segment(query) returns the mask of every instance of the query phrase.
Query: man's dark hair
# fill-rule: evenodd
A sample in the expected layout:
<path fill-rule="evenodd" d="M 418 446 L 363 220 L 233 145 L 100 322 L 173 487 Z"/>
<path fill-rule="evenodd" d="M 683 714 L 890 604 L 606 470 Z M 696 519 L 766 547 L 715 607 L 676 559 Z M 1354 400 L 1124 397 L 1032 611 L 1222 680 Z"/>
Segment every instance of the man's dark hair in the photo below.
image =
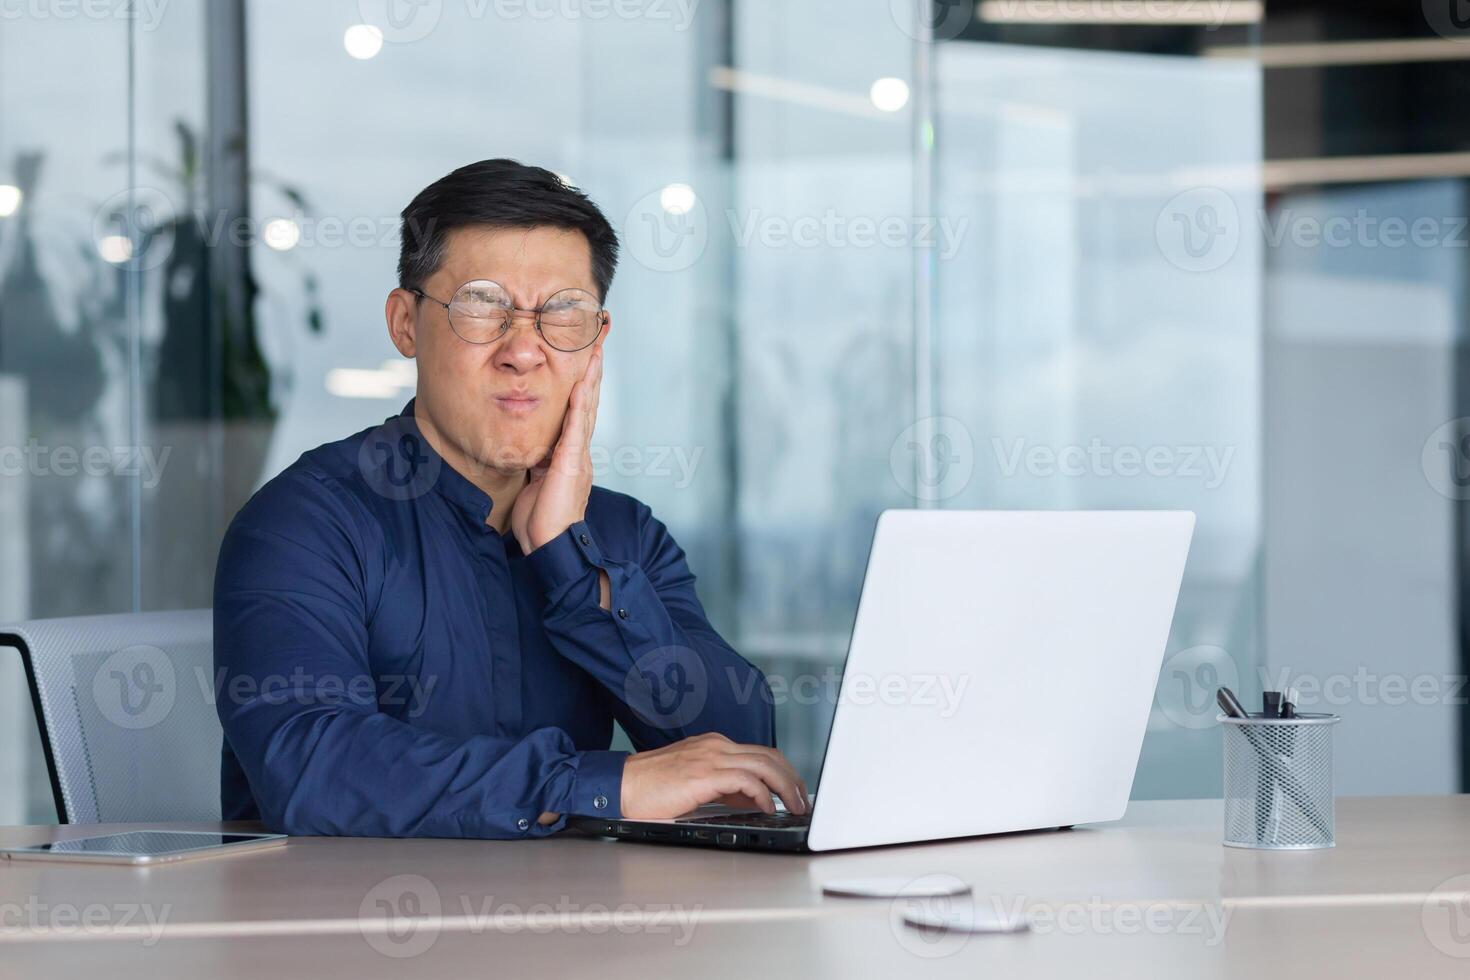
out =
<path fill-rule="evenodd" d="M 605 301 L 617 265 L 618 239 L 610 223 L 589 197 L 548 170 L 497 157 L 463 166 L 421 190 L 402 212 L 400 229 L 399 286 L 408 289 L 420 289 L 442 262 L 449 231 L 462 227 L 483 226 L 506 228 L 554 227 L 582 232 L 590 245 L 592 274 L 600 299 Z"/>

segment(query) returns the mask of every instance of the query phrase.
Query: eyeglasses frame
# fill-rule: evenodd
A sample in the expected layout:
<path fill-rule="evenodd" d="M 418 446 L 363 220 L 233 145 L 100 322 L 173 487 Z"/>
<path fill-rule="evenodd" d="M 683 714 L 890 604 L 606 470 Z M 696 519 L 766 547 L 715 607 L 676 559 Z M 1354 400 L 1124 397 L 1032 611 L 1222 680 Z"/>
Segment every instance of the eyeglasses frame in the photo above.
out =
<path fill-rule="evenodd" d="M 498 341 L 508 333 L 516 314 L 532 314 L 535 318 L 534 324 L 536 332 L 549 347 L 563 353 L 575 353 L 585 349 L 595 343 L 607 322 L 608 314 L 605 308 L 600 305 L 596 315 L 598 328 L 587 343 L 571 350 L 558 347 L 549 340 L 541 328 L 541 315 L 549 301 L 562 292 L 574 289 L 592 295 L 589 291 L 576 287 L 563 287 L 553 292 L 540 307 L 530 309 L 509 307 L 505 326 L 499 334 L 487 341 L 471 341 L 459 334 L 449 313 L 453 297 L 467 286 L 477 283 L 489 283 L 498 287 L 509 295 L 509 290 L 497 281 L 486 279 L 473 279 L 460 284 L 452 294 L 450 302 L 441 301 L 416 287 L 408 287 L 407 291 L 444 308 L 452 331 L 463 342 L 481 346 Z"/>

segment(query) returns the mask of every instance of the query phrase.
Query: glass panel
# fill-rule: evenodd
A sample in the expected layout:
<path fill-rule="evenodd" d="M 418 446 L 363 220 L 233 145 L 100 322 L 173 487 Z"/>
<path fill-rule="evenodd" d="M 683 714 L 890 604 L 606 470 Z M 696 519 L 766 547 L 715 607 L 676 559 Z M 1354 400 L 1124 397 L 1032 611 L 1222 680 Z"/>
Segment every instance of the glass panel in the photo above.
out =
<path fill-rule="evenodd" d="M 1274 531 L 1264 560 L 1266 635 L 1273 653 L 1267 674 L 1274 686 L 1298 686 L 1309 709 L 1347 714 L 1353 723 L 1338 726 L 1336 753 L 1347 762 L 1336 777 L 1338 794 L 1456 792 L 1460 777 L 1454 746 L 1463 674 L 1456 663 L 1455 576 L 1456 507 L 1466 500 L 1465 411 L 1456 408 L 1455 367 L 1466 307 L 1466 192 L 1463 180 L 1438 180 L 1284 189 L 1267 213 L 1268 263 L 1266 393 L 1274 421 L 1267 438 L 1266 521 Z"/>
<path fill-rule="evenodd" d="M 130 324 L 127 316 L 128 282 L 122 266 L 130 241 L 113 216 L 126 213 L 128 202 L 128 21 L 116 18 L 61 18 L 30 15 L 0 19 L 0 516 L 0 621 L 124 610 L 132 605 L 132 471 L 137 455 L 130 424 L 133 390 L 129 382 Z M 23 678 L 13 653 L 3 650 L 0 671 L 0 824 L 55 819 Z"/>
<path fill-rule="evenodd" d="M 1241 227 L 1259 209 L 1260 69 L 1244 63 L 954 42 L 940 47 L 937 59 L 940 210 L 961 233 L 938 264 L 936 467 L 930 492 L 945 507 L 1187 509 L 1199 514 L 1195 538 L 1134 792 L 1140 797 L 1218 795 L 1220 780 L 1214 687 L 1251 677 L 1257 658 L 1256 566 L 1259 517 L 1260 255 L 1258 240 Z"/>
<path fill-rule="evenodd" d="M 242 252 L 218 179 L 220 146 L 211 129 L 210 97 L 222 89 L 238 91 L 244 80 L 225 58 L 210 66 L 211 35 L 220 31 L 233 4 L 218 3 L 203 7 L 174 7 L 151 28 L 134 35 L 136 143 L 134 166 L 136 225 L 146 237 L 131 265 L 136 282 L 141 361 L 137 380 L 144 466 L 139 477 L 141 509 L 136 546 L 140 571 L 138 603 L 147 610 L 209 607 L 217 546 L 230 517 L 252 489 L 249 484 L 226 495 L 223 477 L 225 459 L 244 460 L 245 450 L 226 438 L 221 422 L 224 347 L 219 338 L 229 294 L 219 273 L 228 257 Z"/>
<path fill-rule="evenodd" d="M 736 646 L 766 670 L 778 703 L 778 742 L 810 782 L 819 768 L 876 517 L 884 507 L 912 506 L 905 469 L 894 473 L 889 453 L 914 405 L 912 247 L 919 228 L 913 217 L 909 116 L 906 110 L 911 41 L 882 5 L 852 8 L 839 18 L 821 6 L 770 1 L 736 6 L 736 69 L 724 81 L 735 93 L 734 179 L 728 209 L 716 219 L 732 253 L 731 346 L 736 479 Z M 889 80 L 886 109 L 878 107 L 871 90 L 882 77 Z M 842 52 L 842 57 L 816 57 L 805 39 L 820 37 L 822 51 Z"/>

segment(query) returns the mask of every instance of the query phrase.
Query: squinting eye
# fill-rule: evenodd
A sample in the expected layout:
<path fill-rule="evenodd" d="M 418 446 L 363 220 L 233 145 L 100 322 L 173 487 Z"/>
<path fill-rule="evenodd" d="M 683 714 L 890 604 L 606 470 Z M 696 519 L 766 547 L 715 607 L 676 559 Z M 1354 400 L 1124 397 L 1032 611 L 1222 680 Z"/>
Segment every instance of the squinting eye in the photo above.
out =
<path fill-rule="evenodd" d="M 504 317 L 506 311 L 505 307 L 496 303 L 480 301 L 457 301 L 452 308 L 455 313 L 476 318 Z"/>

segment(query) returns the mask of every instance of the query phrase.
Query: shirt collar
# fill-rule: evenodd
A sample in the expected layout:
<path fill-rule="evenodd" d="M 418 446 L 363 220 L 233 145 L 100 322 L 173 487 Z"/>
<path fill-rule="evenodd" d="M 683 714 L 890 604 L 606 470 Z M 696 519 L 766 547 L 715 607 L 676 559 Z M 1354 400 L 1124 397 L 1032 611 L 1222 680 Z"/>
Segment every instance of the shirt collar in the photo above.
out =
<path fill-rule="evenodd" d="M 416 434 L 420 445 L 421 460 L 418 465 L 422 467 L 434 467 L 437 471 L 434 476 L 434 489 L 455 506 L 467 514 L 483 527 L 490 529 L 487 524 L 493 505 L 491 497 L 466 477 L 451 466 L 439 455 L 419 428 L 414 413 L 415 399 L 410 399 L 400 414 L 405 429 Z"/>

